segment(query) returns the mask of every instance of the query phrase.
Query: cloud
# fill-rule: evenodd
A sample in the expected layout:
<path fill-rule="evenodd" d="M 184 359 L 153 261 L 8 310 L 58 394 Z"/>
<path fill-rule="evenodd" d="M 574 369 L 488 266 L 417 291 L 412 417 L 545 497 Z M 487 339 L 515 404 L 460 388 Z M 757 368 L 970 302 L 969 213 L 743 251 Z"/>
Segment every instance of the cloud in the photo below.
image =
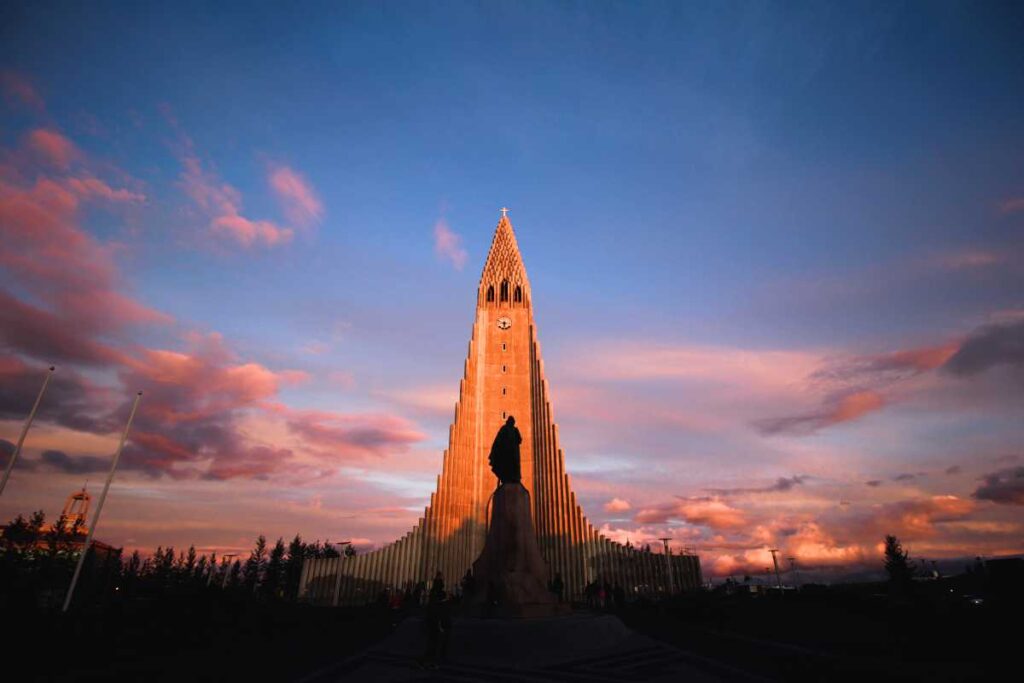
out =
<path fill-rule="evenodd" d="M 812 372 L 820 361 L 816 355 L 798 352 L 681 345 L 658 345 L 643 343 L 619 343 L 600 346 L 591 345 L 583 355 L 574 357 L 572 366 L 574 373 L 593 379 L 620 381 L 685 381 L 709 385 L 743 388 L 744 394 L 791 392 L 795 383 Z"/>
<path fill-rule="evenodd" d="M 273 474 L 288 466 L 294 454 L 291 450 L 264 446 L 255 446 L 241 451 L 229 459 L 223 459 L 213 464 L 205 474 L 203 478 L 214 480 L 225 480 L 237 478 L 248 478 L 260 480 L 267 480 Z"/>
<path fill-rule="evenodd" d="M 102 243 L 81 226 L 84 204 L 98 201 L 105 209 L 142 202 L 146 196 L 132 189 L 114 188 L 84 167 L 72 175 L 36 172 L 13 154 L 11 166 L 0 169 L 0 240 L 5 246 L 0 252 L 0 270 L 17 290 L 5 286 L 0 292 L 0 345 L 48 363 L 68 360 L 109 363 L 120 355 L 109 346 L 127 327 L 143 324 L 167 324 L 171 318 L 132 299 L 114 261 L 116 246 Z"/>
<path fill-rule="evenodd" d="M 914 376 L 939 367 L 946 363 L 958 350 L 959 344 L 951 343 L 937 346 L 916 348 L 887 353 L 854 357 L 835 361 L 816 371 L 811 377 L 815 380 L 821 380 L 847 382 L 862 384 L 866 382 L 879 382 L 888 383 Z"/>
<path fill-rule="evenodd" d="M 1014 467 L 1000 470 L 983 476 L 984 483 L 973 492 L 973 497 L 980 500 L 986 500 L 1005 505 L 1024 505 L 1024 467 Z"/>
<path fill-rule="evenodd" d="M 962 249 L 941 254 L 935 257 L 935 262 L 938 267 L 946 270 L 957 271 L 977 269 L 998 265 L 1006 261 L 1006 254 L 982 249 Z"/>
<path fill-rule="evenodd" d="M 934 525 L 964 519 L 975 509 L 975 504 L 971 501 L 952 495 L 936 495 L 926 498 L 896 502 L 883 505 L 876 512 L 872 521 L 877 533 L 893 533 L 918 538 L 931 536 L 938 533 Z"/>
<path fill-rule="evenodd" d="M 635 516 L 635 521 L 643 524 L 664 523 L 674 519 L 684 521 L 691 524 L 708 526 L 713 529 L 732 529 L 744 526 L 747 522 L 743 512 L 716 498 L 700 497 L 698 498 L 680 498 L 677 502 L 641 509 Z"/>
<path fill-rule="evenodd" d="M 267 220 L 252 220 L 242 215 L 242 200 L 240 192 L 232 186 L 224 182 L 215 174 L 204 169 L 200 160 L 193 150 L 191 141 L 184 137 L 181 159 L 183 170 L 179 177 L 180 184 L 184 191 L 209 218 L 209 228 L 213 234 L 228 239 L 245 248 L 256 246 L 274 247 L 291 242 L 295 231 Z"/>
<path fill-rule="evenodd" d="M 61 170 L 66 170 L 79 155 L 78 149 L 70 140 L 54 130 L 39 128 L 30 132 L 27 139 L 27 146 L 47 163 Z"/>
<path fill-rule="evenodd" d="M 865 482 L 865 485 L 869 487 L 876 488 L 882 485 L 884 483 L 880 480 L 870 480 Z"/>
<path fill-rule="evenodd" d="M 40 460 L 41 464 L 51 469 L 70 474 L 84 474 L 108 471 L 112 461 L 112 456 L 106 458 L 94 456 L 86 456 L 80 455 L 72 457 L 60 450 L 45 450 L 41 455 Z"/>
<path fill-rule="evenodd" d="M 959 465 L 954 465 L 946 468 L 943 472 L 947 475 L 956 475 L 962 473 L 962 469 Z"/>
<path fill-rule="evenodd" d="M 805 475 L 795 475 L 792 477 L 779 477 L 775 483 L 765 487 L 743 488 L 717 489 L 706 489 L 710 494 L 718 496 L 724 496 L 748 494 L 755 494 L 790 491 L 795 487 L 804 483 L 809 477 Z"/>
<path fill-rule="evenodd" d="M 855 420 L 884 406 L 885 401 L 879 393 L 869 390 L 862 390 L 831 398 L 820 410 L 802 415 L 763 419 L 755 421 L 755 427 L 764 435 L 786 434 L 803 435 L 811 434 L 826 427 Z"/>
<path fill-rule="evenodd" d="M 301 438 L 306 445 L 314 449 L 323 457 L 339 459 L 370 456 L 380 458 L 390 453 L 403 451 L 413 444 L 422 441 L 425 437 L 411 422 L 397 416 L 376 414 L 355 415 L 313 410 L 295 410 L 276 404 L 272 410 L 285 417 L 288 430 Z"/>
<path fill-rule="evenodd" d="M 41 113 L 46 107 L 43 99 L 30 81 L 20 73 L 10 70 L 1 70 L 0 75 L 0 88 L 8 102 L 22 105 Z"/>
<path fill-rule="evenodd" d="M 323 215 L 323 206 L 315 191 L 305 178 L 288 166 L 276 166 L 271 169 L 269 180 L 270 185 L 276 194 L 289 221 L 296 225 L 304 227 L 319 223 Z"/>
<path fill-rule="evenodd" d="M 1000 324 L 985 325 L 974 331 L 944 365 L 944 370 L 959 376 L 975 375 L 997 366 L 1024 367 L 1024 319 Z"/>
<path fill-rule="evenodd" d="M 116 361 L 122 357 L 121 353 L 110 346 L 80 334 L 80 329 L 68 324 L 69 316 L 51 312 L 27 304 L 0 290 L 0 345 L 10 351 L 16 351 L 48 363 L 57 363 L 69 361 L 91 364 L 104 364 Z"/>
<path fill-rule="evenodd" d="M 1022 211 L 1024 211 L 1024 197 L 1012 197 L 1000 203 L 999 208 L 1000 213 L 1005 215 Z"/>
<path fill-rule="evenodd" d="M 461 270 L 465 265 L 468 255 L 466 251 L 462 246 L 462 239 L 460 235 L 451 230 L 445 218 L 439 218 L 434 227 L 434 246 L 436 255 L 441 259 L 449 261 L 456 270 Z"/>
<path fill-rule="evenodd" d="M 627 500 L 621 499 L 616 497 L 604 504 L 604 511 L 615 513 L 629 511 L 632 507 Z"/>

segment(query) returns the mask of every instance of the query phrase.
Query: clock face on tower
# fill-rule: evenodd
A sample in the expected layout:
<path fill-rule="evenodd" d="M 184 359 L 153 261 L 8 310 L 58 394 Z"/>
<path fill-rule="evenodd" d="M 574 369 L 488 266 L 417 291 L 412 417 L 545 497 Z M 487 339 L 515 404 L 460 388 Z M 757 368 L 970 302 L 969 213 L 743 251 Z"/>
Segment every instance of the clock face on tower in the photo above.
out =
<path fill-rule="evenodd" d="M 497 321 L 497 325 L 499 329 L 506 330 L 510 328 L 513 322 L 507 317 L 500 317 Z"/>

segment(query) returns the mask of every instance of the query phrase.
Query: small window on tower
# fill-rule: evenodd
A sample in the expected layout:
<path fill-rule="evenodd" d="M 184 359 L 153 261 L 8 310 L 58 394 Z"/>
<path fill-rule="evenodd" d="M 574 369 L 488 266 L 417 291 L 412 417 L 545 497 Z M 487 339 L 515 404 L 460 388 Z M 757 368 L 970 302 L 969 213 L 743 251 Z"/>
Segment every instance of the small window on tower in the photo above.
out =
<path fill-rule="evenodd" d="M 520 286 L 516 286 L 514 292 L 513 301 L 516 303 L 522 303 L 522 291 Z"/>
<path fill-rule="evenodd" d="M 507 414 L 504 410 L 502 413 L 502 418 L 503 420 L 507 418 Z"/>
<path fill-rule="evenodd" d="M 503 352 L 506 351 L 506 343 L 502 343 L 501 347 Z"/>
<path fill-rule="evenodd" d="M 500 288 L 500 302 L 508 302 L 509 298 L 509 284 L 507 280 L 502 281 Z"/>
<path fill-rule="evenodd" d="M 506 394 L 506 387 L 502 387 L 502 395 L 505 396 Z"/>
<path fill-rule="evenodd" d="M 501 368 L 502 373 L 505 373 L 507 368 L 506 369 L 506 365 L 502 365 L 502 370 Z"/>
<path fill-rule="evenodd" d="M 486 302 L 494 302 L 494 289 L 493 285 L 488 287 L 486 295 Z"/>

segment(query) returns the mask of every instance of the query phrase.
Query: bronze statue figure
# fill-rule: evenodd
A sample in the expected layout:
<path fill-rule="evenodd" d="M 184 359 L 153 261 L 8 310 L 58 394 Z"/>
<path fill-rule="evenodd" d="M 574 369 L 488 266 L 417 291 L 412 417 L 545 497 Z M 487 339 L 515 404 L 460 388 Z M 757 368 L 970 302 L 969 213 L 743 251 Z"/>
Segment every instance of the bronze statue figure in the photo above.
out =
<path fill-rule="evenodd" d="M 511 483 L 520 483 L 521 479 L 520 464 L 520 454 L 519 449 L 522 439 L 520 432 L 515 426 L 515 417 L 509 416 L 505 424 L 500 428 L 493 442 L 489 457 L 489 463 L 494 474 L 498 477 L 500 484 Z"/>

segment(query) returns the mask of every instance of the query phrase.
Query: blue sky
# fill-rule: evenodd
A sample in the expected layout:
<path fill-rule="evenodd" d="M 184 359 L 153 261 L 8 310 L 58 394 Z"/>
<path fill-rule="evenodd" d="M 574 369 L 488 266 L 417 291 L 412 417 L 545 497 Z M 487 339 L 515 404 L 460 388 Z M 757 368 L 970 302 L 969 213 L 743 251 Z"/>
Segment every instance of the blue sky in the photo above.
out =
<path fill-rule="evenodd" d="M 42 177 L 94 177 L 145 197 L 115 208 L 83 202 L 72 227 L 110 249 L 116 290 L 174 321 L 97 331 L 95 339 L 130 354 L 159 349 L 282 373 L 307 373 L 303 381 L 285 379 L 260 398 L 289 408 L 400 420 L 422 438 L 386 440 L 358 475 L 376 482 L 391 458 L 416 459 L 398 489 L 415 509 L 429 494 L 450 418 L 443 391 L 454 400 L 469 332 L 477 279 L 501 205 L 509 206 L 535 293 L 536 314 L 571 472 L 577 466 L 588 515 L 618 531 L 657 534 L 656 523 L 709 550 L 735 529 L 701 525 L 699 511 L 663 508 L 729 481 L 746 490 L 785 476 L 843 471 L 832 488 L 898 475 L 903 463 L 923 471 L 979 463 L 970 473 L 877 498 L 880 487 L 867 487 L 863 513 L 954 495 L 973 506 L 955 522 L 1019 523 L 1019 506 L 971 496 L 984 476 L 1008 471 L 1009 461 L 984 460 L 1020 455 L 1021 365 L 1003 357 L 956 385 L 944 364 L 966 344 L 1015 325 L 1024 308 L 1023 12 L 1012 3 L 441 3 L 305 3 L 288 11 L 258 3 L 7 4 L 0 12 L 0 62 L 8 87 L 0 127 L 8 189 L 25 191 Z M 212 227 L 226 201 L 229 214 L 294 232 L 278 243 L 244 243 Z M 281 446 L 274 433 L 244 426 L 266 407 L 250 402 L 221 415 L 245 448 Z M 772 522 L 761 493 L 718 501 L 782 529 L 806 523 L 807 500 L 794 501 L 789 522 Z M 38 130 L 51 131 L 75 147 L 71 161 L 40 170 Z M 897 379 L 870 375 L 884 356 L 940 348 Z M 293 174 L 320 208 L 293 221 L 296 198 L 272 185 L 281 168 Z M 764 420 L 812 415 L 817 399 L 836 421 L 789 423 L 808 433 L 757 432 Z M 10 275 L 4 290 L 23 301 L 47 306 L 14 264 L 0 264 Z M 632 422 L 599 409 L 622 395 L 652 407 Z M 621 356 L 680 369 L 674 372 L 601 372 Z M 364 525 L 356 532 L 374 544 L 398 535 L 410 519 L 398 517 L 391 526 Z M 0 508 L 51 504 L 55 491 L 27 487 Z M 123 365 L 81 368 L 110 387 L 127 381 Z M 237 523 L 200 539 L 212 548 L 256 530 Z M 465 261 L 435 248 L 439 222 L 459 240 Z M 3 352 L 32 366 L 44 359 L 8 338 Z M 201 438 L 188 446 L 204 467 L 236 457 L 228 448 L 207 462 Z M 287 523 L 312 535 L 328 517 L 295 515 Z M 744 380 L 750 362 L 794 375 Z M 289 486 L 334 505 L 320 481 Z M 123 532 L 120 542 L 157 545 L 159 533 Z M 603 505 L 633 498 L 630 516 L 607 517 Z M 198 351 L 196 337 L 220 334 L 222 351 Z M 707 394 L 724 424 L 696 418 Z M 12 442 L 21 409 L 10 408 L 1 436 Z M 173 477 L 140 467 L 136 476 L 157 487 Z M 642 514 L 637 498 L 664 501 L 661 514 Z M 870 547 L 832 531 L 830 547 Z M 802 484 L 794 488 L 810 500 L 837 495 Z M 761 561 L 723 553 L 723 569 Z M 694 378 L 690 363 L 704 363 L 720 375 Z M 180 474 L 178 488 L 213 486 Z M 356 475 L 331 470 L 340 490 Z M 227 477 L 220 485 L 249 486 L 248 479 Z M 1015 549 L 985 536 L 985 548 Z"/>

